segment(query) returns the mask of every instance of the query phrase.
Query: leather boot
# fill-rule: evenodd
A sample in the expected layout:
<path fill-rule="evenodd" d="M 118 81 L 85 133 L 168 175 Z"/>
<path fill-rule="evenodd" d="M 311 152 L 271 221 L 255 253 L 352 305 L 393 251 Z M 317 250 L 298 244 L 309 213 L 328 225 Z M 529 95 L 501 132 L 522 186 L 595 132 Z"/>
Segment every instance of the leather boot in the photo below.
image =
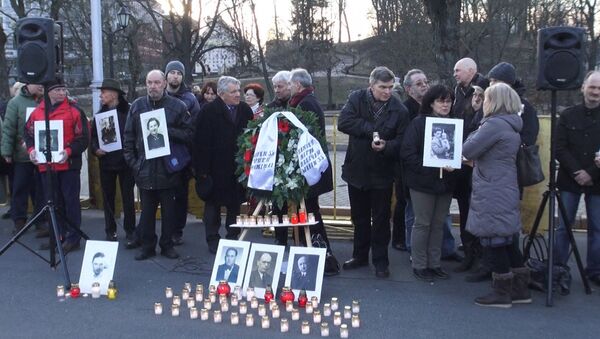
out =
<path fill-rule="evenodd" d="M 501 274 L 493 273 L 492 276 L 493 281 L 492 284 L 493 291 L 485 296 L 477 297 L 475 300 L 475 304 L 480 306 L 493 307 L 508 308 L 512 307 L 511 293 L 512 289 L 512 283 L 514 276 L 512 272 Z"/>
<path fill-rule="evenodd" d="M 514 304 L 518 303 L 523 304 L 527 304 L 532 302 L 531 293 L 528 286 L 530 281 L 530 270 L 526 267 L 522 267 L 518 268 L 511 268 L 514 277 L 512 283 L 512 288 L 511 293 L 512 303 Z"/>

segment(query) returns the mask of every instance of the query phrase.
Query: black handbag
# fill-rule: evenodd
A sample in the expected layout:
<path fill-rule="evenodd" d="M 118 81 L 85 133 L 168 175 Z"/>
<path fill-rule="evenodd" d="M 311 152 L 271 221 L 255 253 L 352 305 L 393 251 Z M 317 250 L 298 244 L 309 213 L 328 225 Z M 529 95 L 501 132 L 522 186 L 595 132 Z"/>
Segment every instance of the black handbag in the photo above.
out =
<path fill-rule="evenodd" d="M 187 148 L 184 144 L 175 143 L 171 143 L 170 147 L 171 153 L 167 156 L 163 158 L 166 168 L 169 173 L 173 173 L 178 172 L 184 169 L 191 161 L 191 156 Z"/>
<path fill-rule="evenodd" d="M 517 169 L 518 183 L 520 187 L 525 187 L 534 185 L 544 181 L 545 177 L 541 165 L 539 154 L 539 145 L 521 145 L 517 154 Z"/>

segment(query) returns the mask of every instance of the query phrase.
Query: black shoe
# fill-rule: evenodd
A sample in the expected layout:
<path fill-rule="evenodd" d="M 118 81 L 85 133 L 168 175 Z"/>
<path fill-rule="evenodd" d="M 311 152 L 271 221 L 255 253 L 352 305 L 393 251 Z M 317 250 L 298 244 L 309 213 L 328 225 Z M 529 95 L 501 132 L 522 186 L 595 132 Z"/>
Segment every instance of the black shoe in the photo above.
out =
<path fill-rule="evenodd" d="M 599 286 L 600 286 L 600 274 L 599 274 L 597 275 L 596 275 L 588 277 L 588 280 Z"/>
<path fill-rule="evenodd" d="M 465 277 L 465 281 L 470 282 L 480 282 L 493 279 L 492 278 L 492 272 L 486 268 L 480 267 L 472 274 L 468 275 Z"/>
<path fill-rule="evenodd" d="M 135 260 L 142 261 L 150 258 L 155 256 L 157 252 L 153 251 L 143 251 L 143 250 L 135 256 Z"/>
<path fill-rule="evenodd" d="M 369 264 L 367 259 L 352 258 L 343 263 L 343 265 L 344 270 L 350 270 L 355 269 L 366 266 Z"/>
<path fill-rule="evenodd" d="M 42 238 L 49 237 L 50 233 L 48 229 L 42 228 L 36 231 L 35 239 L 36 238 Z"/>
<path fill-rule="evenodd" d="M 325 277 L 326 276 L 331 276 L 338 275 L 340 272 L 340 268 L 339 263 L 335 257 L 332 253 L 327 253 L 326 256 L 324 272 Z"/>
<path fill-rule="evenodd" d="M 433 274 L 427 269 L 413 269 L 413 274 L 416 279 L 427 282 L 433 282 L 434 280 Z"/>
<path fill-rule="evenodd" d="M 379 267 L 381 268 L 376 268 L 376 270 L 375 274 L 377 278 L 387 278 L 390 276 L 390 272 L 388 268 L 389 267 Z"/>
<path fill-rule="evenodd" d="M 62 245 L 63 249 L 63 251 L 68 252 L 66 253 L 74 251 L 79 250 L 81 249 L 80 242 L 78 241 L 76 242 L 67 242 Z"/>
<path fill-rule="evenodd" d="M 453 261 L 461 263 L 464 258 L 460 255 L 457 253 L 455 252 L 447 256 L 441 258 L 442 261 Z"/>
<path fill-rule="evenodd" d="M 117 241 L 117 236 L 116 232 L 110 232 L 106 234 L 106 241 Z"/>
<path fill-rule="evenodd" d="M 450 278 L 449 274 L 442 269 L 443 268 L 437 267 L 439 268 L 430 268 L 429 270 L 435 278 L 446 280 Z"/>
<path fill-rule="evenodd" d="M 394 243 L 393 241 L 392 245 L 392 249 L 393 248 L 400 251 L 407 251 L 407 248 L 404 242 L 398 242 Z"/>
<path fill-rule="evenodd" d="M 174 248 L 168 248 L 170 249 L 163 250 L 161 251 L 161 255 L 167 258 L 171 259 L 175 259 L 179 258 L 179 254 L 176 252 Z"/>
<path fill-rule="evenodd" d="M 140 247 L 140 242 L 134 239 L 128 239 L 126 244 L 125 247 L 127 249 L 134 249 Z"/>
<path fill-rule="evenodd" d="M 179 246 L 183 244 L 184 243 L 181 236 L 174 236 L 172 239 L 174 247 L 175 246 Z"/>

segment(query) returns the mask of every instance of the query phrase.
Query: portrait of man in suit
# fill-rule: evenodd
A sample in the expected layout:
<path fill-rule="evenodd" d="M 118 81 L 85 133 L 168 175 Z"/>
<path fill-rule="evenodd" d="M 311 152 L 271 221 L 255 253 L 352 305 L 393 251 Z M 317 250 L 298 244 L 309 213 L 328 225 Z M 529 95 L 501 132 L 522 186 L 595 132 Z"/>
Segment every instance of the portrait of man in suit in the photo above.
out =
<path fill-rule="evenodd" d="M 239 266 L 236 261 L 238 254 L 238 249 L 233 247 L 226 248 L 224 259 L 224 263 L 218 266 L 216 278 L 218 281 L 225 280 L 230 283 L 234 283 L 237 281 L 239 270 Z"/>
<path fill-rule="evenodd" d="M 149 133 L 147 137 L 147 141 L 148 149 L 151 150 L 158 148 L 165 147 L 164 137 L 159 131 L 160 123 L 157 118 L 151 117 L 153 118 L 148 119 L 147 124 L 147 129 Z"/>
<path fill-rule="evenodd" d="M 299 255 L 296 259 L 294 269 L 292 273 L 291 288 L 296 289 L 313 290 L 315 289 L 316 279 L 315 275 L 316 273 L 315 268 L 310 259 L 308 255 Z"/>
<path fill-rule="evenodd" d="M 271 271 L 271 266 L 273 259 L 272 253 L 264 252 L 258 257 L 259 252 L 257 252 L 258 260 L 256 260 L 255 269 L 252 270 L 249 281 L 248 286 L 255 288 L 265 288 L 273 282 L 273 277 Z"/>

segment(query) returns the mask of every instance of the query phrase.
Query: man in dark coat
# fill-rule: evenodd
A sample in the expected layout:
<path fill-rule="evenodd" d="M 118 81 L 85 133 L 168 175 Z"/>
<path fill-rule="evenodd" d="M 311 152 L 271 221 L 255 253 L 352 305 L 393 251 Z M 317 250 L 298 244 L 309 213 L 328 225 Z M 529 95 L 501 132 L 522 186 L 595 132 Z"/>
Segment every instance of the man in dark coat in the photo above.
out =
<path fill-rule="evenodd" d="M 248 287 L 259 288 L 266 288 L 268 285 L 273 283 L 273 276 L 268 273 L 272 263 L 273 259 L 271 253 L 263 252 L 256 262 L 256 269 L 251 271 L 251 273 L 248 284 Z"/>
<path fill-rule="evenodd" d="M 293 289 L 315 290 L 315 285 L 316 285 L 314 273 L 314 269 L 309 269 L 309 265 L 308 256 L 302 255 L 297 259 L 296 266 L 292 272 L 291 287 Z"/>
<path fill-rule="evenodd" d="M 92 125 L 92 136 L 90 146 L 90 152 L 99 158 L 100 178 L 104 208 L 106 241 L 117 241 L 117 230 L 115 208 L 116 180 L 119 180 L 124 218 L 123 224 L 129 246 L 135 241 L 134 236 L 135 225 L 134 188 L 135 183 L 132 173 L 125 160 L 122 149 L 109 152 L 104 151 L 98 143 L 98 132 L 94 120 Z M 116 109 L 119 129 L 118 133 L 124 141 L 124 130 L 130 105 L 125 98 L 119 82 L 115 79 L 105 78 L 100 87 L 101 92 L 100 97 L 101 107 L 99 113 Z"/>
<path fill-rule="evenodd" d="M 218 266 L 217 270 L 216 279 L 217 281 L 225 280 L 231 283 L 236 283 L 237 279 L 238 279 L 239 267 L 235 262 L 238 252 L 236 248 L 230 246 L 225 252 L 224 263 Z"/>
<path fill-rule="evenodd" d="M 290 99 L 291 95 L 290 82 L 291 72 L 283 70 L 278 72 L 272 77 L 272 81 L 275 97 L 273 101 L 266 106 L 269 108 L 286 108 Z"/>
<path fill-rule="evenodd" d="M 394 178 L 394 165 L 398 160 L 399 151 L 405 129 L 409 122 L 409 115 L 405 106 L 397 99 L 391 95 L 394 84 L 395 76 L 388 68 L 381 66 L 376 68 L 370 73 L 369 88 L 352 92 L 340 115 L 338 127 L 339 131 L 349 135 L 348 148 L 342 170 L 342 177 L 348 184 L 348 191 L 351 207 L 351 217 L 355 227 L 353 257 L 344 263 L 344 269 L 353 269 L 368 265 L 369 249 L 372 253 L 372 261 L 375 266 L 376 276 L 382 278 L 389 277 L 388 245 L 390 241 L 390 216 L 392 187 Z M 374 132 L 378 132 L 378 138 L 374 138 Z"/>
<path fill-rule="evenodd" d="M 161 233 L 159 244 L 162 250 L 160 254 L 173 260 L 180 257 L 173 247 L 172 235 L 175 212 L 177 186 L 182 184 L 182 171 L 172 171 L 168 169 L 167 164 L 168 156 L 147 159 L 144 148 L 141 114 L 162 108 L 165 112 L 171 151 L 175 144 L 187 144 L 193 135 L 192 128 L 189 122 L 190 117 L 187 108 L 183 102 L 166 94 L 166 81 L 164 73 L 159 70 L 151 70 L 146 77 L 147 95 L 136 99 L 131 107 L 125 128 L 124 143 L 124 153 L 125 159 L 133 172 L 136 183 L 140 190 L 142 209 L 139 221 L 138 228 L 142 249 L 135 259 L 140 260 L 145 260 L 155 255 L 157 237 L 155 232 L 156 214 L 159 203 L 161 207 Z"/>
<path fill-rule="evenodd" d="M 240 228 L 230 228 L 229 225 L 234 224 L 240 212 L 240 204 L 245 200 L 245 193 L 235 174 L 236 167 L 235 158 L 238 149 L 237 139 L 253 116 L 252 109 L 245 103 L 240 101 L 240 81 L 232 77 L 224 76 L 219 79 L 217 86 L 217 99 L 203 107 L 196 125 L 194 141 L 194 163 L 197 185 L 211 185 L 212 187 L 206 195 L 202 197 L 205 201 L 204 222 L 206 229 L 206 239 L 211 253 L 216 253 L 220 237 L 219 230 L 221 223 L 220 211 L 223 206 L 227 209 L 226 221 L 227 239 L 236 239 L 240 232 Z"/>
<path fill-rule="evenodd" d="M 582 86 L 583 103 L 565 109 L 561 114 L 557 124 L 556 135 L 556 149 L 557 159 L 560 163 L 557 180 L 561 200 L 567 214 L 565 217 L 571 226 L 574 222 L 581 196 L 583 193 L 587 213 L 588 241 L 586 265 L 586 273 L 589 279 L 596 284 L 600 286 L 600 156 L 599 152 L 600 146 L 600 71 L 591 71 L 586 77 Z M 555 258 L 558 264 L 566 265 L 570 252 L 570 244 L 569 237 L 562 218 L 559 218 L 559 226 L 556 232 Z"/>
<path fill-rule="evenodd" d="M 185 76 L 185 67 L 180 61 L 174 60 L 168 63 L 165 69 L 165 73 L 167 77 L 167 92 L 169 95 L 177 98 L 184 102 L 191 116 L 191 124 L 195 127 L 195 122 L 200 111 L 200 104 L 189 88 L 185 84 L 183 80 Z M 183 243 L 182 237 L 184 228 L 187 220 L 189 181 L 191 178 L 191 171 L 188 166 L 184 172 L 182 184 L 178 186 L 177 199 L 177 211 L 176 220 L 174 226 L 173 237 L 173 241 L 176 246 Z"/>

